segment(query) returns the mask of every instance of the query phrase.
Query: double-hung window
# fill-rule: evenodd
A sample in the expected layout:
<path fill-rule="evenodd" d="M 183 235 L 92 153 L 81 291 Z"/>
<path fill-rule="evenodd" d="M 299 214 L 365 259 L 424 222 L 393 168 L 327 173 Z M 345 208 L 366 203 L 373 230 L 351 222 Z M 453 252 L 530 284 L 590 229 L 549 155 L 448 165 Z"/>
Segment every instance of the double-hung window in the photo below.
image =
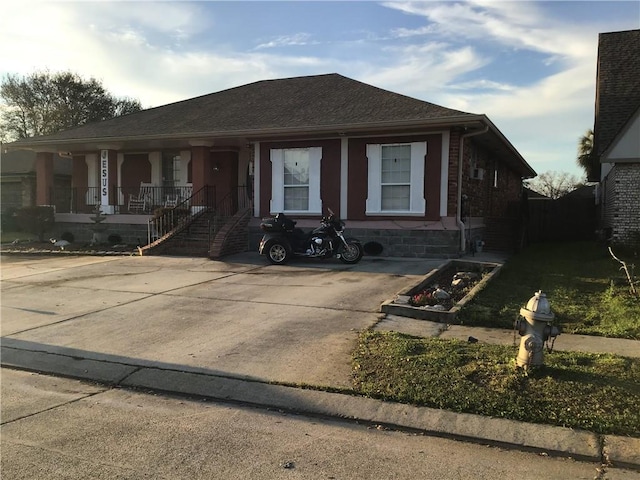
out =
<path fill-rule="evenodd" d="M 424 165 L 426 153 L 426 142 L 414 142 L 410 143 L 386 144 L 367 144 L 368 170 L 368 183 L 367 214 L 374 215 L 409 215 L 425 213 L 424 185 Z"/>
<path fill-rule="evenodd" d="M 322 149 L 317 147 L 309 148 L 272 149 L 270 153 L 272 165 L 272 196 L 270 209 L 272 213 L 284 212 L 301 213 L 322 213 L 322 206 L 320 196 L 320 168 Z"/>

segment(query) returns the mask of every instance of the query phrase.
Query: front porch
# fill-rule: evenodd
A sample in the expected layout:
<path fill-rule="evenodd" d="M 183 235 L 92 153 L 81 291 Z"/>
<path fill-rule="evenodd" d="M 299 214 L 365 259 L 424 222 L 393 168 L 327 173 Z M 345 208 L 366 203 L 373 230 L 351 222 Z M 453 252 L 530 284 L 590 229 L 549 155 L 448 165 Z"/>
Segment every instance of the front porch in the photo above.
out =
<path fill-rule="evenodd" d="M 242 184 L 228 191 L 222 196 L 214 186 L 206 186 L 171 207 L 164 202 L 151 202 L 145 211 L 135 211 L 124 205 L 114 205 L 111 210 L 116 213 L 106 213 L 105 218 L 101 223 L 104 228 L 100 235 L 100 243 L 121 243 L 134 247 L 140 247 L 149 252 L 182 255 L 207 256 L 214 240 L 225 225 L 239 213 L 250 212 L 252 208 L 251 190 Z M 94 231 L 96 206 L 84 205 L 84 211 L 73 211 L 69 208 L 60 210 L 56 206 L 54 230 L 50 233 L 56 238 L 63 238 L 63 234 L 70 233 L 78 244 L 95 243 Z M 159 187 L 153 196 L 151 198 L 159 198 L 162 191 Z M 59 198 L 64 198 L 65 191 L 53 192 Z M 240 251 L 246 250 L 247 244 L 245 240 Z M 98 205 L 104 215 L 105 207 Z M 248 238 L 245 226 L 244 236 Z"/>
<path fill-rule="evenodd" d="M 105 205 L 101 203 L 100 188 L 96 187 L 50 188 L 47 204 L 55 207 L 56 214 L 85 214 L 92 213 L 97 205 L 101 205 L 102 213 L 113 214 L 128 214 L 140 215 L 151 214 L 158 209 L 174 207 L 188 199 L 193 195 L 193 184 L 165 186 L 155 186 L 148 183 L 136 186 L 112 187 L 110 198 L 116 199 L 115 204 Z M 215 198 L 215 186 L 213 194 Z"/>

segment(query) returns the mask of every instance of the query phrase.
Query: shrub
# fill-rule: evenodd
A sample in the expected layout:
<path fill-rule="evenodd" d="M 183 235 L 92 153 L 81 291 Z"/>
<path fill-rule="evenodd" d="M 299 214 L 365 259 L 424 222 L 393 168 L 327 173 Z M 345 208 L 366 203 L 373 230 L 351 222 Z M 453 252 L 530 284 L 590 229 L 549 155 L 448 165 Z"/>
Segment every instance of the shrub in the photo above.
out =
<path fill-rule="evenodd" d="M 73 243 L 75 238 L 73 234 L 73 233 L 66 231 L 62 233 L 61 238 L 61 239 L 66 241 L 70 243 Z"/>
<path fill-rule="evenodd" d="M 1 212 L 0 219 L 1 223 L 0 227 L 3 232 L 9 232 L 16 231 L 18 227 L 17 225 L 15 216 L 16 212 L 16 207 L 10 207 Z"/>
<path fill-rule="evenodd" d="M 122 242 L 122 237 L 118 234 L 110 234 L 108 237 L 108 241 L 110 245 L 114 245 L 121 244 Z"/>
<path fill-rule="evenodd" d="M 38 236 L 39 241 L 44 241 L 44 237 L 46 232 L 51 230 L 55 222 L 54 208 L 50 206 L 37 206 L 33 207 L 24 207 L 16 210 L 16 225 L 22 230 Z"/>

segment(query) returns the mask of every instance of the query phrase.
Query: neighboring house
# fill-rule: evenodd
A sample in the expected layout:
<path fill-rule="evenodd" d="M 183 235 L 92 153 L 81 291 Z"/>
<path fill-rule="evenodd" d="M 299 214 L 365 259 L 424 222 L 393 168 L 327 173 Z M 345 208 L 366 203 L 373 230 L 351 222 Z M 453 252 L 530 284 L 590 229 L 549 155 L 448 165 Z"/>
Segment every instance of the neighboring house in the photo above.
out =
<path fill-rule="evenodd" d="M 56 222 L 88 221 L 85 212 L 92 202 L 101 204 L 111 223 L 143 225 L 154 207 L 161 206 L 169 194 L 189 192 L 188 204 L 193 212 L 217 208 L 231 196 L 242 206 L 241 196 L 252 200 L 247 240 L 248 248 L 257 248 L 260 218 L 283 212 L 298 220 L 298 226 L 313 227 L 329 207 L 347 222 L 348 233 L 364 241 L 382 244 L 384 256 L 455 256 L 483 237 L 493 221 L 505 223 L 517 220 L 522 192 L 522 179 L 535 176 L 535 172 L 486 115 L 454 110 L 381 89 L 335 74 L 260 81 L 258 82 L 84 126 L 48 136 L 21 140 L 10 145 L 12 149 L 27 148 L 38 152 L 38 203 L 47 203 L 47 192 L 53 184 L 50 166 L 54 152 L 65 151 L 73 156 L 73 189 L 80 202 L 73 213 L 58 212 Z M 129 201 L 137 193 L 144 182 L 150 209 L 134 212 Z"/>
<path fill-rule="evenodd" d="M 599 156 L 602 168 L 601 178 L 598 195 L 601 227 L 607 239 L 616 244 L 640 246 L 640 29 L 622 32 L 600 33 L 599 38 L 596 93 L 594 137 L 594 153 Z"/>
<path fill-rule="evenodd" d="M 36 153 L 31 151 L 11 151 L 0 153 L 0 207 L 3 213 L 17 208 L 35 206 L 36 202 Z M 71 185 L 72 162 L 70 158 L 63 158 L 56 154 L 53 163 L 53 183 L 50 195 L 55 191 L 69 190 Z M 58 198 L 59 208 L 63 210 L 70 207 L 64 203 L 64 198 Z M 50 201 L 46 204 L 56 204 Z"/>

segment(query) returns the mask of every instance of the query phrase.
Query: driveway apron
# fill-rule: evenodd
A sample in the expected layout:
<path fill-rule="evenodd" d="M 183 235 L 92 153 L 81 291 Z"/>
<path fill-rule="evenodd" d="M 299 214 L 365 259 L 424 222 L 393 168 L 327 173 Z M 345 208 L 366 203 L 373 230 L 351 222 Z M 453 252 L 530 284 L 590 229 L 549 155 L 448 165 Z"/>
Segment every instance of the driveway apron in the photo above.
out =
<path fill-rule="evenodd" d="M 84 358 L 118 360 L 127 363 L 203 371 L 210 374 L 261 381 L 349 388 L 351 384 L 351 353 L 360 330 L 373 326 L 379 320 L 379 304 L 445 261 L 424 259 L 411 260 L 366 257 L 356 266 L 332 262 L 294 262 L 286 266 L 271 266 L 255 253 L 244 253 L 219 261 L 197 258 L 157 257 L 23 257 L 3 256 L 0 271 L 2 277 L 1 306 L 3 344 L 25 349 L 69 354 Z"/>

